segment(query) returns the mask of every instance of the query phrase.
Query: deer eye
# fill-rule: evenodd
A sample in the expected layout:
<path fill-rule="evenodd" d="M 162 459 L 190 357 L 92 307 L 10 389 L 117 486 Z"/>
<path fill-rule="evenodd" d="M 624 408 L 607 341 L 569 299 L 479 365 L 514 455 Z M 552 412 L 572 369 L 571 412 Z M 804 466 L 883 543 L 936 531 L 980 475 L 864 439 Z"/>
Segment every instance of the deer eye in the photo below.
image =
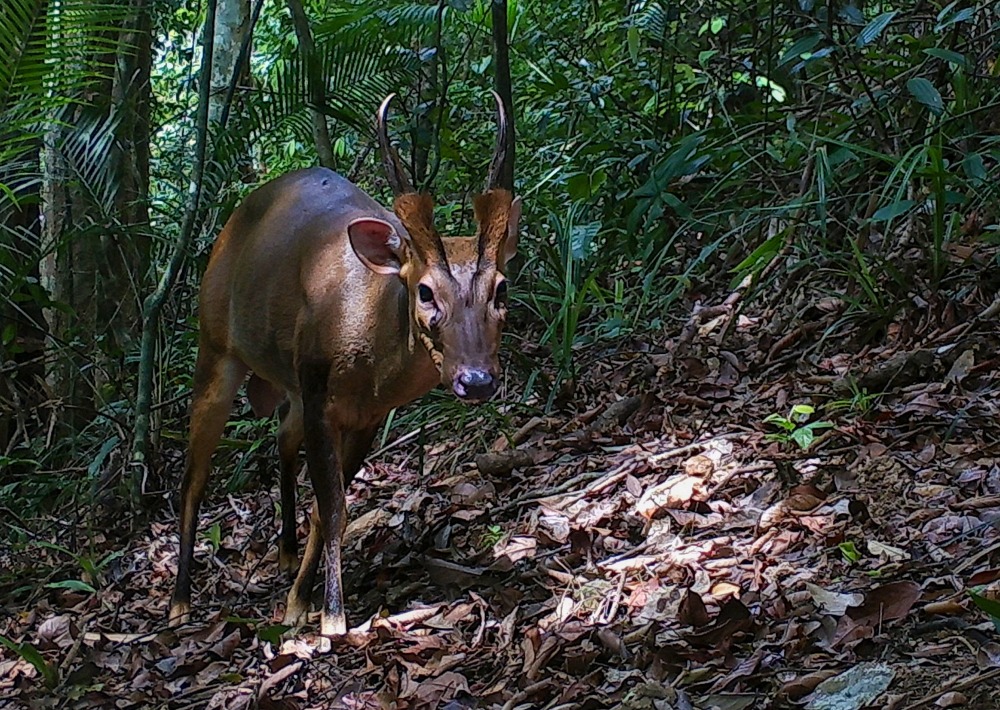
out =
<path fill-rule="evenodd" d="M 428 286 L 422 283 L 418 285 L 418 297 L 421 303 L 426 304 L 431 304 L 434 300 L 434 295 L 432 289 Z"/>
<path fill-rule="evenodd" d="M 505 280 L 497 284 L 494 298 L 495 304 L 497 308 L 506 307 L 508 298 L 508 290 L 507 281 Z"/>

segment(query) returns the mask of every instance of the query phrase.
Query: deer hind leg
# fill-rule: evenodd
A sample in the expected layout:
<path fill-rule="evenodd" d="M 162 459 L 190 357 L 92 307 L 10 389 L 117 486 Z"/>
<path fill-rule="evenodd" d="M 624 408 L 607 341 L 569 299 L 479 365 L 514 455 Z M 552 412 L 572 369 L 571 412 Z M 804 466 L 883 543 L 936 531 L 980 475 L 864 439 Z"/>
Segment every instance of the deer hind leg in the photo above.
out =
<path fill-rule="evenodd" d="M 314 501 L 310 518 L 310 526 L 308 539 L 299 573 L 289 594 L 283 623 L 294 627 L 303 621 L 309 608 L 309 601 L 324 548 L 318 508 Z M 377 425 L 369 429 L 355 432 L 345 432 L 342 436 L 342 455 L 344 488 L 346 489 L 363 464 L 379 428 Z"/>
<path fill-rule="evenodd" d="M 280 465 L 282 522 L 279 549 L 279 569 L 287 574 L 294 575 L 299 568 L 296 532 L 296 496 L 298 465 L 298 454 L 304 437 L 301 399 L 293 396 L 284 402 L 279 410 L 280 422 L 278 436 L 278 446 Z"/>
<path fill-rule="evenodd" d="M 205 491 L 210 473 L 212 456 L 228 419 L 234 397 L 247 373 L 247 367 L 237 358 L 214 350 L 203 342 L 200 346 L 194 377 L 188 453 L 185 471 L 181 484 L 180 547 L 178 570 L 169 618 L 172 623 L 179 623 L 186 620 L 190 612 L 191 572 L 198 513 Z"/>

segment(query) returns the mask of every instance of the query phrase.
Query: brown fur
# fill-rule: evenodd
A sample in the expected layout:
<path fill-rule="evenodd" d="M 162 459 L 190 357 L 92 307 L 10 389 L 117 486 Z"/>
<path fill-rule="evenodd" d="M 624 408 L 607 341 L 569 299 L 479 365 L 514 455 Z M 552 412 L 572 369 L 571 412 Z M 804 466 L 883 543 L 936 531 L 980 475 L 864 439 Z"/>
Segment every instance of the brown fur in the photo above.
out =
<path fill-rule="evenodd" d="M 234 395 L 250 370 L 256 376 L 249 395 L 260 412 L 273 408 L 277 396 L 286 396 L 279 433 L 283 519 L 280 566 L 289 572 L 296 567 L 295 497 L 298 450 L 303 442 L 316 498 L 307 549 L 286 606 L 285 623 L 296 624 L 306 611 L 321 555 L 327 553 L 327 570 L 321 633 L 332 634 L 346 632 L 340 569 L 340 541 L 347 519 L 345 488 L 361 465 L 381 422 L 391 409 L 412 401 L 439 383 L 454 387 L 461 372 L 487 372 L 495 381 L 499 374 L 498 347 L 506 310 L 493 296 L 517 235 L 504 236 L 503 230 L 517 230 L 509 193 L 492 191 L 477 202 L 481 236 L 442 240 L 433 225 L 433 199 L 427 194 L 404 194 L 396 199 L 393 215 L 332 170 L 316 168 L 285 175 L 254 191 L 233 214 L 215 243 L 200 291 L 200 339 L 193 394 L 190 441 L 182 489 L 180 549 L 171 620 L 182 621 L 190 610 L 191 573 L 199 507 L 207 486 L 213 452 L 224 429 Z M 397 236 L 381 245 L 393 253 L 371 253 L 368 261 L 361 260 L 358 248 L 379 250 L 378 240 L 351 241 L 353 227 Z M 432 288 L 443 320 L 431 328 L 432 305 L 418 301 L 419 285 Z M 482 267 L 484 248 L 491 266 Z"/>
<path fill-rule="evenodd" d="M 474 197 L 473 204 L 475 218 L 478 224 L 479 250 L 479 260 L 481 268 L 487 266 L 495 266 L 499 257 L 508 234 L 508 220 L 514 196 L 507 189 L 495 188 Z"/>
<path fill-rule="evenodd" d="M 413 193 L 401 194 L 394 199 L 393 210 L 409 234 L 411 242 L 419 257 L 426 263 L 445 263 L 446 259 L 441 243 L 441 238 L 433 224 L 434 199 L 429 193 Z"/>

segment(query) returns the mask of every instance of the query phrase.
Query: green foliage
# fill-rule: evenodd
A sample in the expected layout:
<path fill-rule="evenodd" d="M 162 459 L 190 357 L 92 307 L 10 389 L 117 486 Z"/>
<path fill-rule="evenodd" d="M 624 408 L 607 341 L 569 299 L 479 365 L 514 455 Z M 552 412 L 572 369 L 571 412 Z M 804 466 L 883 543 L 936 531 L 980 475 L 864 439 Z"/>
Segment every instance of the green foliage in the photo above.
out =
<path fill-rule="evenodd" d="M 104 571 L 110 564 L 124 555 L 124 550 L 115 551 L 99 557 L 94 557 L 88 554 L 79 554 L 61 545 L 42 541 L 35 543 L 38 547 L 55 551 L 70 558 L 80 568 L 81 578 L 60 580 L 46 584 L 46 588 L 65 589 L 90 593 L 96 593 L 96 588 L 104 585 L 103 577 Z"/>
<path fill-rule="evenodd" d="M 221 539 L 222 535 L 220 522 L 216 521 L 206 530 L 201 534 L 208 542 L 212 548 L 213 552 L 217 553 L 221 546 Z"/>
<path fill-rule="evenodd" d="M 506 534 L 501 525 L 489 525 L 480 537 L 480 547 L 483 549 L 491 548 L 505 538 Z"/>
<path fill-rule="evenodd" d="M 35 646 L 27 642 L 19 644 L 0 634 L 0 645 L 4 646 L 32 665 L 41 675 L 44 685 L 50 690 L 55 688 L 59 682 L 59 669 L 45 659 Z"/>
<path fill-rule="evenodd" d="M 855 564 L 863 557 L 854 542 L 850 541 L 846 541 L 838 544 L 838 548 L 845 561 L 849 564 Z"/>
<path fill-rule="evenodd" d="M 846 411 L 859 416 L 864 416 L 870 413 L 886 393 L 869 393 L 867 388 L 860 388 L 855 382 L 851 382 L 850 387 L 852 396 L 848 399 L 834 400 L 825 405 L 825 409 L 830 412 Z"/>
<path fill-rule="evenodd" d="M 517 139 L 516 190 L 525 200 L 522 241 L 512 292 L 517 328 L 507 343 L 523 338 L 541 346 L 538 357 L 505 347 L 525 378 L 514 387 L 522 406 L 552 407 L 560 380 L 573 377 L 581 347 L 660 331 L 681 313 L 682 299 L 691 285 L 751 283 L 747 301 L 793 276 L 821 283 L 846 304 L 840 325 L 861 323 L 872 338 L 911 306 L 913 289 L 945 289 L 964 273 L 950 254 L 971 214 L 985 225 L 979 239 L 998 242 L 1000 147 L 994 124 L 1000 96 L 993 37 L 999 21 L 994 3 L 784 3 L 552 2 L 509 1 L 508 11 Z M 469 194 L 480 187 L 495 137 L 488 89 L 494 85 L 489 0 L 346 2 L 307 2 L 338 168 L 378 198 L 388 197 L 372 138 L 372 112 L 390 90 L 401 94 L 392 129 L 408 162 L 423 148 L 438 155 L 435 191 L 442 233 L 472 233 Z M 195 294 L 212 239 L 237 201 L 259 183 L 285 171 L 315 164 L 306 69 L 285 4 L 266 2 L 254 38 L 249 81 L 240 84 L 229 128 L 216 138 L 207 176 L 209 210 L 165 319 L 177 326 L 161 344 L 158 366 L 164 448 L 182 445 L 197 326 Z M 116 31 L 124 4 L 87 0 L 9 0 L 0 6 L 0 208 L 39 182 L 39 164 L 23 147 L 36 144 L 49 121 L 63 122 L 101 74 L 97 56 L 123 51 Z M 61 145 L 73 180 L 99 209 L 83 233 L 92 236 L 111 230 L 152 242 L 154 273 L 133 275 L 147 290 L 176 236 L 188 182 L 202 15 L 200 3 L 153 2 L 155 28 L 150 185 L 151 228 L 143 234 L 121 227 L 114 198 L 117 176 L 108 168 L 119 117 L 81 112 Z M 131 377 L 112 380 L 101 414 L 71 441 L 48 442 L 41 426 L 25 446 L 2 454 L 16 471 L 0 481 L 0 494 L 37 506 L 60 496 L 69 500 L 113 465 L 131 414 Z M 54 246 L 29 241 L 0 240 L 0 285 L 16 284 L 17 308 L 59 309 L 32 272 Z M 481 416 L 504 429 L 511 403 L 473 412 L 436 393 L 391 417 L 384 432 L 470 426 Z M 248 483 L 252 462 L 274 429 L 243 412 L 235 417 L 224 450 L 232 490 Z M 795 411 L 769 419 L 781 436 L 805 450 L 824 424 Z M 827 409 L 867 412 L 879 395 L 856 392 Z M 6 355 L 19 348 L 20 332 L 0 331 Z M 69 459 L 80 473 L 75 489 L 58 473 Z"/>
<path fill-rule="evenodd" d="M 764 418 L 764 423 L 771 424 L 780 430 L 766 435 L 766 439 L 783 443 L 795 443 L 803 451 L 808 450 L 816 438 L 816 431 L 825 428 L 829 428 L 833 426 L 832 422 L 824 421 L 808 422 L 808 418 L 816 411 L 812 406 L 803 404 L 793 405 L 787 417 L 773 413 Z"/>
<path fill-rule="evenodd" d="M 91 58 L 115 54 L 119 38 L 119 27 L 125 15 L 126 6 L 120 3 L 89 0 L 64 0 L 56 5 L 43 0 L 6 0 L 0 7 L 0 56 L 5 57 L 0 68 L 0 167 L 19 158 L 28 147 L 42 135 L 45 119 L 80 100 L 80 89 L 99 81 L 101 64 Z M 3 170 L 4 183 L 11 178 Z"/>
<path fill-rule="evenodd" d="M 990 594 L 989 596 L 986 587 L 978 587 L 967 591 L 974 604 L 982 611 L 987 614 L 996 629 L 1000 632 L 1000 602 Z"/>

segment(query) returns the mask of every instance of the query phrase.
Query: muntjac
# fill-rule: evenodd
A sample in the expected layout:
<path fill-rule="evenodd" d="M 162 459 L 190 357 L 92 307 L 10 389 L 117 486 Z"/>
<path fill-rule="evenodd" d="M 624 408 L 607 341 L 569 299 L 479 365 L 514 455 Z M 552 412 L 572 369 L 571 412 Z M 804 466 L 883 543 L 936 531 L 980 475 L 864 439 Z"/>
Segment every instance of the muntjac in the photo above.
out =
<path fill-rule="evenodd" d="M 495 92 L 498 114 L 497 140 L 484 191 L 473 199 L 476 236 L 442 238 L 433 224 L 433 197 L 412 189 L 387 134 L 387 113 L 393 94 L 384 100 L 376 117 L 381 156 L 395 197 L 392 213 L 333 170 L 313 168 L 286 174 L 253 191 L 233 214 L 215 242 L 200 291 L 200 338 L 194 378 L 189 447 L 181 489 L 179 563 L 169 619 L 175 623 L 189 618 L 193 553 L 198 513 L 210 474 L 212 457 L 238 389 L 251 371 L 247 394 L 257 415 L 268 416 L 280 402 L 278 442 L 281 479 L 282 525 L 278 560 L 283 571 L 298 572 L 286 602 L 285 623 L 296 626 L 307 611 L 322 552 L 327 562 L 321 625 L 322 636 L 343 635 L 347 630 L 341 578 L 341 543 L 347 520 L 345 490 L 363 463 L 379 427 L 391 409 L 415 400 L 441 382 L 463 401 L 480 402 L 494 395 L 499 374 L 498 351 L 507 310 L 506 265 L 516 250 L 521 201 L 497 184 L 507 157 L 507 116 Z M 315 497 L 308 540 L 301 565 L 297 564 L 295 497 L 298 452 L 302 442 Z"/>

